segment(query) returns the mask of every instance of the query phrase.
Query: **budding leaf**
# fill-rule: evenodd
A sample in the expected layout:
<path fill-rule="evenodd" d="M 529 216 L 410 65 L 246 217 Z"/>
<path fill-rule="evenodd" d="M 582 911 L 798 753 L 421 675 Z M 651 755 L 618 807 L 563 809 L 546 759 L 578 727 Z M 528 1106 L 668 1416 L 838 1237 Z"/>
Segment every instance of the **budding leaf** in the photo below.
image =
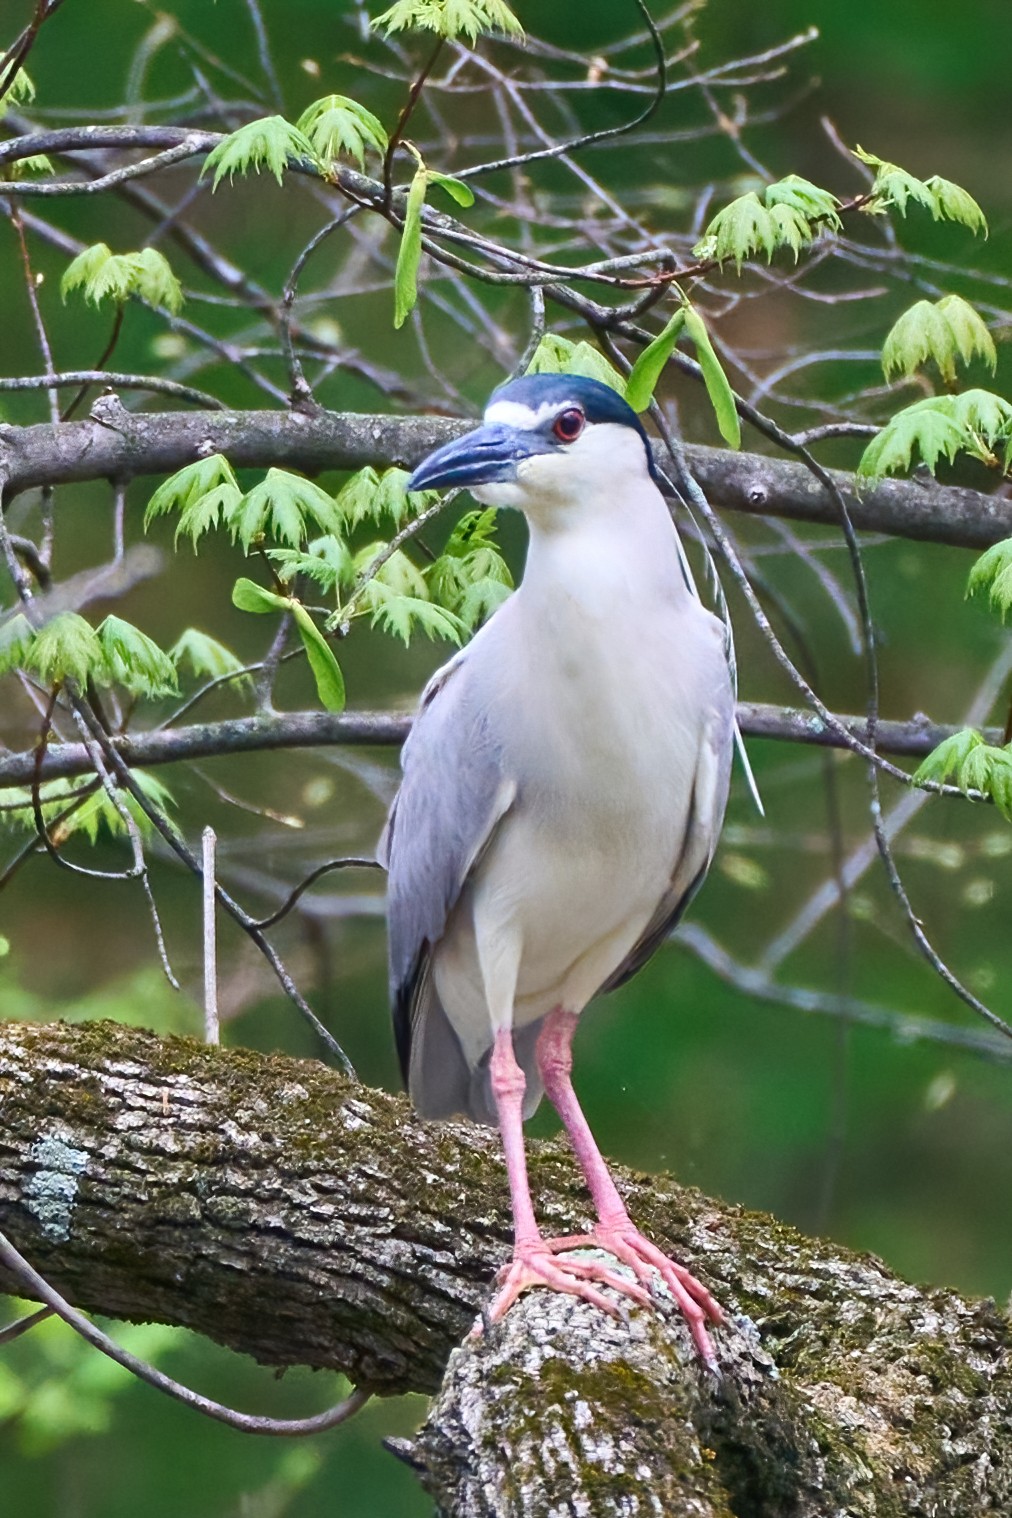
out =
<path fill-rule="evenodd" d="M 842 225 L 837 209 L 839 201 L 832 193 L 815 185 L 801 176 L 789 175 L 767 187 L 763 195 L 767 206 L 784 205 L 798 212 L 809 221 L 818 220 L 837 231 Z"/>
<path fill-rule="evenodd" d="M 223 504 L 227 502 L 230 510 L 236 507 L 243 497 L 233 471 L 225 456 L 215 454 L 198 459 L 172 475 L 157 488 L 150 500 L 145 513 L 144 524 L 145 531 L 154 518 L 174 510 L 185 512 L 199 503 L 204 497 L 225 487 L 229 489 L 218 498 Z"/>
<path fill-rule="evenodd" d="M 882 360 L 883 372 L 888 380 L 894 372 L 909 377 L 929 360 L 933 360 L 946 383 L 954 384 L 956 376 L 956 358 L 967 364 L 978 355 L 993 372 L 998 361 L 994 341 L 983 320 L 970 304 L 958 296 L 952 294 L 934 303 L 924 300 L 918 301 L 899 318 L 890 331 L 883 347 Z"/>
<path fill-rule="evenodd" d="M 279 610 L 290 611 L 293 604 L 291 598 L 279 595 L 264 588 L 246 577 L 240 577 L 233 587 L 232 602 L 240 610 L 255 613 L 266 613 Z"/>
<path fill-rule="evenodd" d="M 399 637 L 408 646 L 413 629 L 419 627 L 431 638 L 444 638 L 460 646 L 466 630 L 462 621 L 447 609 L 430 602 L 426 593 L 421 596 L 402 594 L 377 578 L 366 584 L 362 596 L 362 605 L 372 613 L 371 626 L 380 627 L 393 636 Z"/>
<path fill-rule="evenodd" d="M 427 173 L 429 180 L 444 189 L 459 206 L 466 208 L 473 206 L 475 198 L 473 192 L 465 182 L 428 168 Z"/>
<path fill-rule="evenodd" d="M 149 637 L 134 625 L 120 618 L 110 615 L 105 618 L 98 631 L 111 679 L 136 696 L 155 698 L 166 695 L 178 695 L 178 683 L 175 665 L 169 656 Z"/>
<path fill-rule="evenodd" d="M 331 530 L 339 520 L 334 498 L 310 480 L 277 468 L 270 468 L 262 482 L 246 494 L 230 523 L 233 536 L 247 551 L 256 537 L 269 534 L 279 541 L 296 547 L 307 538 L 307 519 L 312 520 L 325 531 Z"/>
<path fill-rule="evenodd" d="M 331 94 L 312 103 L 301 115 L 295 129 L 304 135 L 321 161 L 327 163 L 344 154 L 354 159 L 362 169 L 366 150 L 371 149 L 381 154 L 385 154 L 388 144 L 387 134 L 378 118 L 355 101 L 343 95 Z"/>
<path fill-rule="evenodd" d="M 625 398 L 635 412 L 645 411 L 650 405 L 658 380 L 686 325 L 686 309 L 683 305 L 676 311 L 662 331 L 639 355 L 626 382 Z"/>
<path fill-rule="evenodd" d="M 967 596 L 986 591 L 992 608 L 999 611 L 1003 620 L 1012 610 L 1012 538 L 1008 538 L 993 545 L 977 560 L 970 572 L 967 588 Z"/>
<path fill-rule="evenodd" d="M 924 760 L 915 772 L 914 780 L 918 782 L 931 781 L 941 784 L 950 781 L 965 792 L 977 792 L 991 798 L 1003 816 L 1012 822 L 1012 745 L 1000 747 L 986 743 L 980 733 L 968 728 L 952 735 L 936 747 Z"/>
<path fill-rule="evenodd" d="M 734 449 L 740 448 L 741 439 L 740 426 L 733 392 L 711 342 L 704 322 L 698 311 L 690 305 L 685 310 L 685 333 L 693 342 L 708 394 L 713 407 L 721 436 Z"/>
<path fill-rule="evenodd" d="M 25 667 L 35 671 L 44 683 L 50 686 L 70 678 L 82 687 L 91 679 L 100 684 L 109 684 L 110 674 L 105 653 L 97 633 L 87 621 L 77 613 L 65 612 L 54 617 L 36 632 L 25 654 Z"/>
<path fill-rule="evenodd" d="M 317 627 L 307 609 L 299 601 L 291 601 L 291 610 L 313 674 L 318 695 L 322 704 L 328 711 L 339 712 L 344 709 L 346 701 L 345 685 L 342 673 L 333 651 Z"/>
<path fill-rule="evenodd" d="M 547 373 L 551 374 L 564 373 L 595 379 L 625 396 L 627 382 L 600 350 L 583 340 L 576 343 L 558 334 L 545 332 L 526 370 L 528 374 Z"/>
<path fill-rule="evenodd" d="M 268 556 L 277 565 L 279 577 L 287 584 L 300 575 L 306 575 L 327 592 L 352 584 L 356 578 L 352 556 L 345 542 L 334 534 L 326 534 L 308 543 L 305 550 L 281 549 L 268 549 Z"/>
<path fill-rule="evenodd" d="M 927 209 L 935 220 L 951 220 L 966 226 L 975 234 L 981 232 L 986 238 L 988 230 L 986 219 L 978 203 L 960 186 L 939 176 L 933 176 L 924 182 L 901 168 L 857 147 L 853 155 L 876 171 L 872 192 L 874 198 L 868 209 L 875 211 L 894 207 L 905 217 L 908 203 L 912 201 Z"/>
<path fill-rule="evenodd" d="M 313 145 L 303 132 L 278 114 L 251 122 L 228 135 L 209 152 L 202 167 L 200 177 L 213 168 L 212 191 L 216 190 L 223 177 L 228 176 L 231 183 L 236 173 L 259 172 L 264 168 L 268 169 L 280 185 L 290 161 L 306 160 L 318 165 L 318 157 Z"/>
<path fill-rule="evenodd" d="M 856 473 L 861 479 L 874 480 L 888 474 L 898 474 L 911 469 L 916 454 L 933 473 L 942 456 L 951 462 L 959 451 L 971 445 L 972 440 L 966 429 L 945 409 L 930 403 L 919 402 L 898 412 L 867 446 L 859 462 Z"/>
<path fill-rule="evenodd" d="M 422 248 L 422 214 L 429 173 L 419 164 L 406 197 L 403 227 L 395 271 L 395 306 L 394 327 L 400 329 L 417 302 L 417 276 Z"/>
<path fill-rule="evenodd" d="M 30 623 L 23 613 L 17 612 L 0 623 L 0 675 L 24 667 L 26 656 L 34 637 L 34 633 Z"/>
<path fill-rule="evenodd" d="M 235 675 L 247 680 L 242 662 L 231 650 L 217 640 L 195 628 L 190 627 L 183 632 L 168 653 L 176 669 L 181 672 L 187 667 L 198 678 L 216 679 L 228 675 Z"/>
<path fill-rule="evenodd" d="M 174 314 L 182 307 L 184 297 L 181 286 L 164 255 L 153 248 L 122 254 L 113 254 L 106 243 L 98 243 L 85 249 L 71 261 L 61 278 L 61 294 L 65 300 L 70 291 L 81 288 L 85 299 L 97 306 L 107 299 L 121 305 L 134 294 L 154 306 L 162 307 Z"/>
<path fill-rule="evenodd" d="M 383 28 L 387 34 L 407 29 L 427 30 L 448 39 L 464 36 L 473 44 L 480 35 L 498 31 L 504 35 L 522 38 L 524 34 L 521 25 L 503 0 L 396 0 L 395 4 L 372 22 L 374 28 Z"/>

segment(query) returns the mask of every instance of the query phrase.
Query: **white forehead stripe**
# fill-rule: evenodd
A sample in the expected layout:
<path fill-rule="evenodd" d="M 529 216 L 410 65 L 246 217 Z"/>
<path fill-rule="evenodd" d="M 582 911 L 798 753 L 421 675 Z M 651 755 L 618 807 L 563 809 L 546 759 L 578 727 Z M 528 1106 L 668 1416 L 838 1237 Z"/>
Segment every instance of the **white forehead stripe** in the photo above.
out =
<path fill-rule="evenodd" d="M 568 402 L 556 400 L 545 402 L 535 410 L 521 403 L 504 399 L 496 402 L 488 407 L 484 415 L 484 423 L 499 423 L 523 430 L 532 430 L 538 427 L 542 421 L 557 414 L 567 406 L 577 406 L 578 402 L 574 400 Z"/>

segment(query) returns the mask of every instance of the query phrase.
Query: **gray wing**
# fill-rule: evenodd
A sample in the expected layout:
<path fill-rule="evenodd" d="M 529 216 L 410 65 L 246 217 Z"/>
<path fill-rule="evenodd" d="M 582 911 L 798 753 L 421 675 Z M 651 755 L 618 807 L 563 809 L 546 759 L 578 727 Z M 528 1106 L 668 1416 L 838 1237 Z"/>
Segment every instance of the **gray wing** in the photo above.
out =
<path fill-rule="evenodd" d="M 734 739 L 733 705 L 729 703 L 729 709 L 715 714 L 701 745 L 683 844 L 673 871 L 670 885 L 636 944 L 602 987 L 602 991 L 610 991 L 625 983 L 648 961 L 676 926 L 706 876 L 718 841 L 728 794 Z"/>
<path fill-rule="evenodd" d="M 403 779 L 379 843 L 378 858 L 388 871 L 388 925 L 390 981 L 395 1036 L 403 1075 L 413 1101 L 423 1115 L 436 1117 L 467 1109 L 472 1076 L 461 1047 L 436 994 L 430 971 L 431 949 L 440 940 L 466 880 L 516 796 L 516 785 L 504 772 L 502 758 L 489 733 L 486 713 L 472 698 L 466 650 L 437 673 L 424 692 L 417 717 L 402 753 Z"/>

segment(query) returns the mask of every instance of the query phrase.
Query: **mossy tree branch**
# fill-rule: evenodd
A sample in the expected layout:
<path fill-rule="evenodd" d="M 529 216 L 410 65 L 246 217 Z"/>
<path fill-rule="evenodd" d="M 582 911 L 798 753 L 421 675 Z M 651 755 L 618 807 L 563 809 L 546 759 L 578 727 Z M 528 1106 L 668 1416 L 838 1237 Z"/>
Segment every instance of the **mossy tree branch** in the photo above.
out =
<path fill-rule="evenodd" d="M 175 471 L 203 456 L 222 451 L 235 467 L 290 467 L 309 473 L 397 465 L 413 467 L 432 449 L 467 430 L 474 423 L 435 417 L 401 417 L 383 414 L 254 410 L 246 411 L 129 412 L 119 406 L 112 417 L 100 408 L 90 420 L 19 427 L 0 425 L 0 491 L 6 503 L 29 488 L 100 479 L 125 480 Z M 1007 497 L 916 480 L 885 479 L 856 493 L 854 476 L 834 472 L 833 478 L 846 497 L 855 527 L 913 539 L 974 548 L 983 548 L 1012 533 L 1012 502 Z M 690 468 L 712 504 L 732 511 L 840 526 L 837 503 L 802 462 L 689 444 L 685 451 Z"/>
<path fill-rule="evenodd" d="M 469 1126 L 423 1124 L 399 1098 L 355 1085 L 314 1063 L 168 1040 L 117 1024 L 0 1026 L 0 1228 L 74 1303 L 109 1315 L 182 1324 L 268 1364 L 329 1366 L 383 1393 L 439 1390 L 419 1438 L 397 1451 L 415 1465 L 443 1511 L 463 1516 L 564 1512 L 720 1515 L 924 1514 L 953 1518 L 1012 1505 L 1012 1326 L 993 1304 L 905 1284 L 878 1262 L 802 1236 L 773 1219 L 713 1202 L 670 1181 L 618 1171 L 619 1184 L 641 1226 L 706 1279 L 733 1316 L 716 1337 L 724 1378 L 717 1384 L 695 1361 L 678 1315 L 637 1311 L 624 1323 L 547 1293 L 530 1293 L 491 1334 L 460 1346 L 510 1245 L 509 1197 L 495 1134 Z M 562 1232 L 587 1226 L 588 1205 L 567 1150 L 559 1143 L 531 1144 L 532 1187 L 545 1226 Z"/>

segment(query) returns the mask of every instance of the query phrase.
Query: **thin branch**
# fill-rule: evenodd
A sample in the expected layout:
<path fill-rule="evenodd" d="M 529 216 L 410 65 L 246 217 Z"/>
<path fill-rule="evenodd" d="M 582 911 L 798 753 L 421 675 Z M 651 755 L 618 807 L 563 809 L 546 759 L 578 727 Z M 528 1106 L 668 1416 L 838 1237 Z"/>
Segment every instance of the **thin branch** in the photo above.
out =
<path fill-rule="evenodd" d="M 370 1399 L 371 1391 L 360 1386 L 340 1403 L 319 1414 L 307 1418 L 281 1420 L 239 1412 L 207 1397 L 176 1381 L 154 1366 L 134 1355 L 109 1337 L 94 1322 L 68 1303 L 24 1257 L 4 1234 L 0 1233 L 0 1263 L 29 1295 L 45 1303 L 48 1311 L 59 1317 L 91 1346 L 152 1387 L 212 1419 L 242 1431 L 277 1437 L 299 1437 L 333 1428 L 348 1420 Z"/>
<path fill-rule="evenodd" d="M 198 406 L 220 410 L 227 409 L 224 403 L 208 393 L 166 378 L 131 374 L 96 369 L 55 372 L 39 376 L 0 377 L 0 390 L 9 392 L 64 388 L 99 384 L 112 389 L 141 390 L 164 394 L 190 402 Z"/>

